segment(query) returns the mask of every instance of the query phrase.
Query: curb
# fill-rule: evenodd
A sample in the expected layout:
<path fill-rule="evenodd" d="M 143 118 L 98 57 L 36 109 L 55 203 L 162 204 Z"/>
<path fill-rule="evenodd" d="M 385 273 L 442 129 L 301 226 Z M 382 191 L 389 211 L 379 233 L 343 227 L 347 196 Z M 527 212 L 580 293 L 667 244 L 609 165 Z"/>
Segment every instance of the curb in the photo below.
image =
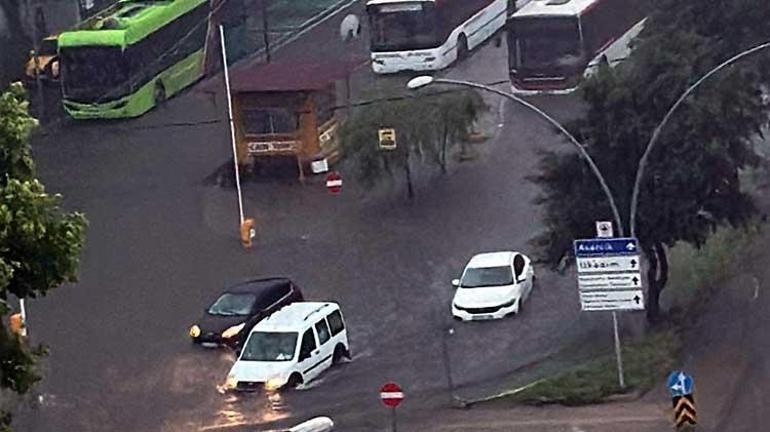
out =
<path fill-rule="evenodd" d="M 542 378 L 537 380 L 518 388 L 511 390 L 503 391 L 503 392 L 480 398 L 465 400 L 459 399 L 463 403 L 462 408 L 468 408 L 476 404 L 490 401 L 509 396 L 515 395 L 549 379 L 550 378 Z"/>

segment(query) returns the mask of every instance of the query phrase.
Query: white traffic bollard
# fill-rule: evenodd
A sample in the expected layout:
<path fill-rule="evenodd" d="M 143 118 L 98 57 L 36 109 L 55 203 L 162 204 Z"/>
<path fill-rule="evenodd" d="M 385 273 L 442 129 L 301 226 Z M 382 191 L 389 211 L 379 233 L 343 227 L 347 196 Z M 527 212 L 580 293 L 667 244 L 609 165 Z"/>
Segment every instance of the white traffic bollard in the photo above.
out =
<path fill-rule="evenodd" d="M 323 432 L 332 431 L 334 426 L 334 422 L 330 418 L 326 417 L 318 417 L 300 424 L 289 429 L 289 432 Z"/>

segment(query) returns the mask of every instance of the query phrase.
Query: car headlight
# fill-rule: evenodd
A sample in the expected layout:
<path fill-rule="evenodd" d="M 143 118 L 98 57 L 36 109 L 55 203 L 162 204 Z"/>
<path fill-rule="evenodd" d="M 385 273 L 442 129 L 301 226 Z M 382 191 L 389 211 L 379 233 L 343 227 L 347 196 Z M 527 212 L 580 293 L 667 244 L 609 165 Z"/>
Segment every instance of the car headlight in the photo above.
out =
<path fill-rule="evenodd" d="M 501 308 L 505 308 L 510 307 L 514 305 L 518 299 L 519 298 L 514 298 L 514 299 L 500 306 Z"/>
<path fill-rule="evenodd" d="M 264 386 L 265 390 L 270 391 L 275 391 L 281 388 L 285 383 L 285 381 L 280 378 L 277 377 L 269 379 L 267 382 L 266 381 Z"/>
<path fill-rule="evenodd" d="M 189 333 L 189 334 L 192 338 L 196 338 L 200 336 L 201 332 L 200 326 L 194 325 L 190 328 Z"/>
<path fill-rule="evenodd" d="M 233 375 L 228 375 L 225 384 L 225 389 L 230 390 L 235 389 L 237 386 L 237 380 L 235 376 Z"/>
<path fill-rule="evenodd" d="M 222 333 L 222 337 L 226 339 L 232 338 L 233 337 L 237 335 L 244 327 L 245 326 L 245 322 L 231 327 L 227 329 Z"/>

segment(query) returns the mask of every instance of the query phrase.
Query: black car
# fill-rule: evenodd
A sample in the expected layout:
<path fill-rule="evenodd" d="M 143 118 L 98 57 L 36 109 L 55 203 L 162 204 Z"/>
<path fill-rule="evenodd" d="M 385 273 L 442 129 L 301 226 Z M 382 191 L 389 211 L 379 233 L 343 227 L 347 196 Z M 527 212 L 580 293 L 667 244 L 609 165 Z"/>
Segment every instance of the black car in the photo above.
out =
<path fill-rule="evenodd" d="M 190 328 L 189 333 L 193 342 L 209 347 L 215 347 L 224 345 L 236 349 L 240 347 L 252 328 L 261 320 L 282 307 L 291 303 L 304 300 L 301 291 L 289 278 L 265 278 L 246 281 L 227 288 L 205 311 L 204 315 Z"/>

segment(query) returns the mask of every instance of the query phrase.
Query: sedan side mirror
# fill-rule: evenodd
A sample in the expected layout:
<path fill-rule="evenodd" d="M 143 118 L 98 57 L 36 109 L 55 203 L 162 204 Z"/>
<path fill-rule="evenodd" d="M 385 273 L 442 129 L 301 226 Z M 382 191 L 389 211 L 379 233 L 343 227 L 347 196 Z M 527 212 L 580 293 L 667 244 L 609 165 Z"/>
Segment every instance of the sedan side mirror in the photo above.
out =
<path fill-rule="evenodd" d="M 458 288 L 460 287 L 460 280 L 458 279 L 453 279 L 452 282 L 451 281 L 453 287 Z"/>

